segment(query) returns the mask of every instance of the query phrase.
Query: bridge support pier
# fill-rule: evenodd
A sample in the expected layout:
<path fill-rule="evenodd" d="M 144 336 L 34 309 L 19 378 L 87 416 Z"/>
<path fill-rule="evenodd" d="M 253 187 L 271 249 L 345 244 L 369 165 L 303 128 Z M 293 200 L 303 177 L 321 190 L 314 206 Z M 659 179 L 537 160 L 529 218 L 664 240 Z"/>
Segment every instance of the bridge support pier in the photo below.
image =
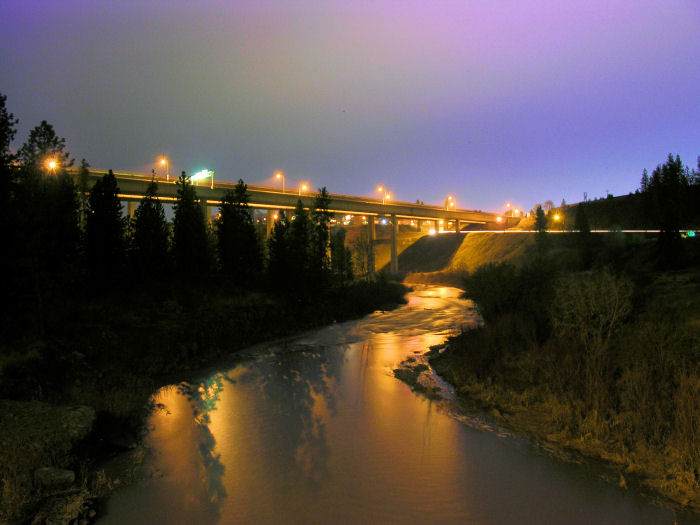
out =
<path fill-rule="evenodd" d="M 398 258 L 397 249 L 398 227 L 398 222 L 397 218 L 395 214 L 391 214 L 391 252 L 390 273 L 394 275 L 398 274 Z"/>
<path fill-rule="evenodd" d="M 454 221 L 455 223 L 455 232 L 458 233 L 461 231 L 460 225 L 460 221 L 457 217 Z"/>
<path fill-rule="evenodd" d="M 266 224 L 266 236 L 269 238 L 273 229 L 275 220 L 275 210 L 273 209 L 268 209 L 267 211 Z"/>
<path fill-rule="evenodd" d="M 376 237 L 375 220 L 374 216 L 369 216 L 368 225 L 368 242 L 369 246 L 368 261 L 368 272 L 370 275 L 374 274 L 376 270 L 375 265 L 375 241 Z"/>
<path fill-rule="evenodd" d="M 127 215 L 129 219 L 133 218 L 136 209 L 138 204 L 136 201 L 127 201 Z"/>
<path fill-rule="evenodd" d="M 207 219 L 209 223 L 213 225 L 215 222 L 215 220 L 218 215 L 218 206 L 207 206 Z"/>

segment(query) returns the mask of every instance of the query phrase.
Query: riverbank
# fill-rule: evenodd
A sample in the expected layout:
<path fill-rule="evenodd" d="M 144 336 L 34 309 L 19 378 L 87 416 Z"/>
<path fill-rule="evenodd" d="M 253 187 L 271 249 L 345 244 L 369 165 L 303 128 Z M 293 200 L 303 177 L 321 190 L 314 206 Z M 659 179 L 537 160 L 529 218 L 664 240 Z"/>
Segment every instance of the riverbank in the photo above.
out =
<path fill-rule="evenodd" d="M 697 513 L 700 509 L 700 317 L 700 268 L 697 244 L 690 239 L 680 245 L 672 268 L 668 268 L 668 255 L 658 251 L 655 239 L 612 237 L 594 241 L 571 235 L 534 247 L 517 263 L 488 264 L 467 275 L 462 285 L 484 319 L 483 325 L 450 338 L 442 352 L 429 358 L 434 371 L 453 385 L 457 393 L 476 402 L 501 425 L 535 437 L 550 446 L 602 460 L 619 472 L 619 484 L 625 486 L 632 477 L 664 500 Z"/>
<path fill-rule="evenodd" d="M 403 302 L 407 288 L 397 283 L 380 281 L 375 283 L 358 282 L 346 287 L 330 289 L 311 297 L 293 299 L 261 293 L 219 294 L 190 290 L 185 294 L 158 302 L 149 294 L 108 299 L 70 307 L 82 308 L 71 325 L 47 338 L 17 341 L 3 348 L 0 377 L 2 397 L 13 401 L 0 401 L 0 418 L 4 429 L 9 422 L 18 422 L 2 438 L 9 441 L 0 456 L 2 491 L 0 523 L 28 522 L 37 515 L 45 519 L 89 520 L 94 516 L 96 500 L 105 497 L 113 487 L 129 480 L 143 455 L 139 445 L 144 417 L 150 409 L 148 399 L 157 388 L 188 371 L 199 369 L 239 350 L 260 342 L 287 336 L 318 326 L 359 317 L 379 309 L 390 309 Z M 53 487 L 39 487 L 35 480 L 35 472 L 43 466 L 73 471 L 73 482 Z M 106 460 L 124 452 L 131 458 L 111 475 L 106 474 L 102 464 Z M 80 425 L 63 424 L 65 411 L 84 415 Z"/>
<path fill-rule="evenodd" d="M 458 395 L 463 396 L 474 402 L 499 424 L 513 431 L 531 436 L 548 446 L 563 452 L 574 451 L 586 457 L 604 461 L 619 473 L 619 485 L 626 488 L 629 480 L 633 479 L 673 505 L 700 513 L 700 495 L 696 472 L 683 468 L 684 461 L 675 449 L 654 450 L 639 444 L 633 448 L 622 439 L 615 439 L 598 431 L 605 423 L 590 416 L 578 425 L 572 426 L 575 412 L 581 408 L 572 405 L 562 398 L 542 389 L 533 388 L 522 391 L 515 391 L 487 381 L 474 380 L 465 383 L 457 379 L 453 371 L 455 364 L 449 350 L 429 358 L 430 364 L 438 374 L 454 386 Z"/>

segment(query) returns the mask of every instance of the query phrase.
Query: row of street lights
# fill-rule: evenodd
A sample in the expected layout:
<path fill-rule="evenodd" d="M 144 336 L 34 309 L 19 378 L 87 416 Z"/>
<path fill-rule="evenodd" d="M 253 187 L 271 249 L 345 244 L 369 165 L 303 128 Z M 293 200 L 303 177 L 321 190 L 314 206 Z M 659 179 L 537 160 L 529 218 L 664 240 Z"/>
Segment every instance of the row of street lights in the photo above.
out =
<path fill-rule="evenodd" d="M 383 205 L 392 199 L 392 194 L 382 185 L 378 185 L 375 191 L 381 195 Z M 286 179 L 285 174 L 281 171 L 277 171 L 274 175 L 275 179 L 281 182 L 282 186 L 282 192 L 286 194 Z M 445 210 L 456 209 L 456 201 L 453 195 L 448 195 L 445 204 Z M 165 157 L 160 157 L 159 164 L 166 170 L 166 181 L 169 181 L 169 160 Z M 309 187 L 308 183 L 301 182 L 298 188 L 298 194 L 300 197 L 302 193 L 308 191 Z M 507 207 L 511 206 L 508 202 Z"/>

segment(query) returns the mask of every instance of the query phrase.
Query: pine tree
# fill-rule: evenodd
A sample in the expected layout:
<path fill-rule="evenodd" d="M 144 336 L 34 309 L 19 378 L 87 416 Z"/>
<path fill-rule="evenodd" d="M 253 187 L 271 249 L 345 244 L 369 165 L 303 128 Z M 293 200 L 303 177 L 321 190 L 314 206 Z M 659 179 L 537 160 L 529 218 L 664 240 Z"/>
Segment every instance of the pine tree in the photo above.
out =
<path fill-rule="evenodd" d="M 81 161 L 78 172 L 77 189 L 78 193 L 79 211 L 80 224 L 84 227 L 87 216 L 89 212 L 89 203 L 88 198 L 89 190 L 88 186 L 89 168 L 90 166 L 84 157 Z"/>
<path fill-rule="evenodd" d="M 32 166 L 36 168 L 43 168 L 47 160 L 51 160 L 57 164 L 53 171 L 57 171 L 73 165 L 73 159 L 70 159 L 69 153 L 65 151 L 65 138 L 61 138 L 56 135 L 53 126 L 42 120 L 41 124 L 31 130 L 28 140 L 19 150 L 17 155 L 19 162 L 25 166 Z"/>
<path fill-rule="evenodd" d="M 290 224 L 284 211 L 279 211 L 279 217 L 272 230 L 267 242 L 268 246 L 268 262 L 267 269 L 269 282 L 274 289 L 280 291 L 286 291 L 290 286 L 290 280 L 288 266 L 288 240 Z"/>
<path fill-rule="evenodd" d="M 173 224 L 173 250 L 176 268 L 181 275 L 187 275 L 196 280 L 208 275 L 211 265 L 211 259 L 210 248 L 205 217 L 195 190 L 189 179 L 183 171 L 177 181 L 177 201 L 174 206 L 175 212 Z"/>
<path fill-rule="evenodd" d="M 537 232 L 536 242 L 538 250 L 543 253 L 547 246 L 547 219 L 542 206 L 538 205 L 535 211 L 535 229 Z"/>
<path fill-rule="evenodd" d="M 311 263 L 310 250 L 312 233 L 311 224 L 307 211 L 303 207 L 301 199 L 299 199 L 295 208 L 294 215 L 289 228 L 287 251 L 290 280 L 291 288 L 300 293 L 306 291 L 311 284 L 310 263 Z"/>
<path fill-rule="evenodd" d="M 323 287 L 327 278 L 329 270 L 329 259 L 328 255 L 330 239 L 330 224 L 331 214 L 328 210 L 331 201 L 329 196 L 325 187 L 322 187 L 316 197 L 311 214 L 312 232 L 311 237 L 309 269 L 311 276 L 311 282 L 318 287 Z"/>
<path fill-rule="evenodd" d="M 340 228 L 331 235 L 330 247 L 331 255 L 331 272 L 335 279 L 342 285 L 352 280 L 353 276 L 352 261 L 352 254 L 349 248 L 345 248 L 345 242 L 346 232 L 344 228 Z"/>
<path fill-rule="evenodd" d="M 14 160 L 14 156 L 10 150 L 10 145 L 16 134 L 16 126 L 19 121 L 15 119 L 13 114 L 8 112 L 6 106 L 6 96 L 1 94 L 0 95 L 0 165 L 4 167 L 9 166 Z"/>
<path fill-rule="evenodd" d="M 646 192 L 649 190 L 650 182 L 649 176 L 647 171 L 646 168 L 643 171 L 640 188 L 641 192 Z"/>
<path fill-rule="evenodd" d="M 104 285 L 114 285 L 121 280 L 125 254 L 125 238 L 126 220 L 122 214 L 122 206 L 118 197 L 119 187 L 111 169 L 107 174 L 93 185 L 91 189 L 88 201 L 89 205 L 89 211 L 86 221 L 86 248 L 89 268 L 94 280 L 91 285 L 93 292 L 100 294 L 104 293 Z"/>
<path fill-rule="evenodd" d="M 230 277 L 239 285 L 251 284 L 259 272 L 262 262 L 262 252 L 259 240 L 248 205 L 247 185 L 240 179 L 234 191 L 227 191 L 220 207 L 220 216 L 216 225 L 219 259 L 223 273 Z"/>
<path fill-rule="evenodd" d="M 150 280 L 160 280 L 169 273 L 169 240 L 170 234 L 163 206 L 157 196 L 157 184 L 153 179 L 148 187 L 144 197 L 134 213 L 129 255 L 132 269 L 134 273 L 141 282 L 146 282 Z"/>

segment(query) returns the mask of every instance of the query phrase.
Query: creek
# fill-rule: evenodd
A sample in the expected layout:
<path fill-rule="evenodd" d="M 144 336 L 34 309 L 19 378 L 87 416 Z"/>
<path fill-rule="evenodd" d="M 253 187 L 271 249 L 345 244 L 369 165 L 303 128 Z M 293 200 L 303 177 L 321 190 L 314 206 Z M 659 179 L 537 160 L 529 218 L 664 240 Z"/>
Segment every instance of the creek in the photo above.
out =
<path fill-rule="evenodd" d="M 394 377 L 393 371 L 405 358 L 423 353 L 463 327 L 476 324 L 478 318 L 456 288 L 418 285 L 407 297 L 409 303 L 392 311 L 377 312 L 359 320 L 335 324 L 288 340 L 260 345 L 243 352 L 244 359 L 190 381 L 164 387 L 153 396 L 157 407 L 149 417 L 145 445 L 151 450 L 146 463 L 150 476 L 112 494 L 100 524 L 253 523 L 453 523 L 504 524 L 675 523 L 674 511 L 656 504 L 633 489 L 627 490 L 605 480 L 600 467 L 590 462 L 571 464 L 556 459 L 526 439 L 494 426 L 479 414 L 466 414 L 445 384 L 445 400 L 429 400 Z"/>

